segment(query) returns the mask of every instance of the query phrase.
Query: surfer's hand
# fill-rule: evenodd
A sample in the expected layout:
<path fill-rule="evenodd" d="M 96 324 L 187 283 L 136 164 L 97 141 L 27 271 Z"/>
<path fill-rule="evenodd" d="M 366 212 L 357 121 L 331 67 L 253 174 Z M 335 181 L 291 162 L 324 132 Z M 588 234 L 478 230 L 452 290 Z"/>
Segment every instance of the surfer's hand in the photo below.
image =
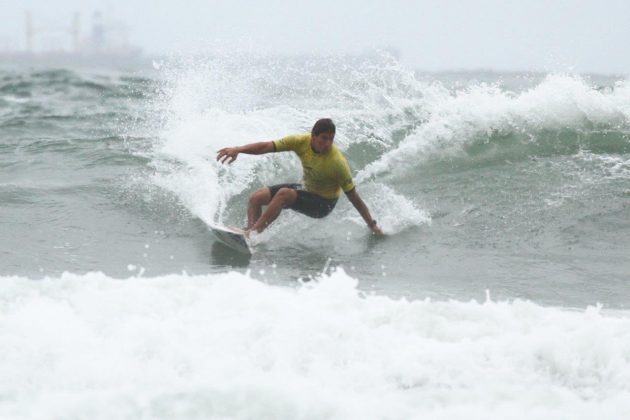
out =
<path fill-rule="evenodd" d="M 216 160 L 222 163 L 226 163 L 230 164 L 234 162 L 240 152 L 240 149 L 236 147 L 227 147 L 229 148 L 224 148 L 218 151 Z"/>
<path fill-rule="evenodd" d="M 384 237 L 385 235 L 378 225 L 375 225 L 370 228 L 372 232 L 372 234 L 378 237 Z"/>

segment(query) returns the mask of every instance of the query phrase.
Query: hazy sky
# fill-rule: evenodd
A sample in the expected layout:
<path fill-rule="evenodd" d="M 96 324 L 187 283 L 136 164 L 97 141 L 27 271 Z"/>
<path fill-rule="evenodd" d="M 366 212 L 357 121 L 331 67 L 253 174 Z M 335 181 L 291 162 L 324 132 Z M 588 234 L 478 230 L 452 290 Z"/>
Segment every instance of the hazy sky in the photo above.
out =
<path fill-rule="evenodd" d="M 251 1 L 153 0 L 100 1 L 96 0 L 0 0 L 2 23 L 0 27 L 0 49 L 23 48 L 25 11 L 31 10 L 34 24 L 43 28 L 70 27 L 74 12 L 80 12 L 82 33 L 88 34 L 94 11 L 101 11 L 106 21 L 123 22 L 129 26 L 129 41 L 150 53 L 185 51 L 247 48 L 274 52 L 358 52 L 380 47 L 393 47 L 399 51 L 404 64 L 413 68 L 430 70 L 461 69 L 568 70 L 630 74 L 630 0 L 519 0 L 475 0 L 471 1 L 439 0 L 321 0 L 317 1 L 279 0 Z M 49 35 L 61 40 L 66 34 Z"/>

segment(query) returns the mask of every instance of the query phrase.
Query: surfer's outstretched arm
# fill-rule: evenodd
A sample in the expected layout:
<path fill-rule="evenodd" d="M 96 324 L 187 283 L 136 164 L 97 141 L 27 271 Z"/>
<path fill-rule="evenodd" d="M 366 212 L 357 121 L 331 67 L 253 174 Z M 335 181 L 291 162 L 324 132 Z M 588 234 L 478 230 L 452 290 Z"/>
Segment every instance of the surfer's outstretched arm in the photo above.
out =
<path fill-rule="evenodd" d="M 347 197 L 360 214 L 370 229 L 371 229 L 372 233 L 378 236 L 385 236 L 381 229 L 377 226 L 376 222 L 372 217 L 367 206 L 356 191 L 356 187 L 350 191 L 346 193 Z"/>
<path fill-rule="evenodd" d="M 222 163 L 228 163 L 230 164 L 236 160 L 237 156 L 241 153 L 257 155 L 262 154 L 270 153 L 275 151 L 275 147 L 273 141 L 261 142 L 253 143 L 238 147 L 229 147 L 218 150 L 216 160 Z"/>

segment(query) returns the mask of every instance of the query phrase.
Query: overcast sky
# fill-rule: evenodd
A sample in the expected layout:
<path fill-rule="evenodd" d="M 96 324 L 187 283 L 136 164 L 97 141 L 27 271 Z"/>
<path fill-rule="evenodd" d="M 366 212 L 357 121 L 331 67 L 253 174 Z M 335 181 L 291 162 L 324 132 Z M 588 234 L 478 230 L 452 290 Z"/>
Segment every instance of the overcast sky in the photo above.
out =
<path fill-rule="evenodd" d="M 82 34 L 88 35 L 94 11 L 100 11 L 107 22 L 117 21 L 129 25 L 129 42 L 143 48 L 146 53 L 179 51 L 249 49 L 288 53 L 315 52 L 353 53 L 381 47 L 392 47 L 399 51 L 403 63 L 411 68 L 429 70 L 463 69 L 530 70 L 556 71 L 565 70 L 630 74 L 630 0 L 459 0 L 320 0 L 316 1 L 282 0 L 249 1 L 173 0 L 24 0 L 18 1 L 0 0 L 2 23 L 0 27 L 0 49 L 24 47 L 25 11 L 30 9 L 34 26 L 48 29 L 70 27 L 75 12 L 80 13 Z M 66 35 L 49 35 L 60 39 Z"/>

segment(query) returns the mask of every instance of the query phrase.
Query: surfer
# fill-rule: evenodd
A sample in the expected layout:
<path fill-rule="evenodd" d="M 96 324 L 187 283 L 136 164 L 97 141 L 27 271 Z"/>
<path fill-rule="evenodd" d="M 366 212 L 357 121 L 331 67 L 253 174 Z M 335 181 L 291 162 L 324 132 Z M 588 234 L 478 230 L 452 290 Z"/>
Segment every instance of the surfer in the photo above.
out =
<path fill-rule="evenodd" d="M 238 147 L 229 147 L 218 150 L 216 161 L 230 164 L 235 161 L 240 153 L 256 155 L 277 152 L 294 151 L 301 160 L 303 171 L 303 183 L 280 184 L 262 188 L 254 192 L 249 199 L 247 215 L 248 219 L 246 230 L 247 234 L 253 230 L 259 233 L 268 227 L 278 216 L 283 208 L 289 208 L 314 218 L 323 218 L 333 210 L 342 191 L 357 210 L 373 233 L 378 236 L 384 235 L 377 222 L 371 215 L 367 206 L 356 191 L 349 166 L 345 157 L 333 143 L 336 131 L 336 127 L 331 119 L 326 118 L 316 121 L 310 133 L 287 136 L 279 140 L 253 143 Z M 262 206 L 268 206 L 263 214 Z"/>

